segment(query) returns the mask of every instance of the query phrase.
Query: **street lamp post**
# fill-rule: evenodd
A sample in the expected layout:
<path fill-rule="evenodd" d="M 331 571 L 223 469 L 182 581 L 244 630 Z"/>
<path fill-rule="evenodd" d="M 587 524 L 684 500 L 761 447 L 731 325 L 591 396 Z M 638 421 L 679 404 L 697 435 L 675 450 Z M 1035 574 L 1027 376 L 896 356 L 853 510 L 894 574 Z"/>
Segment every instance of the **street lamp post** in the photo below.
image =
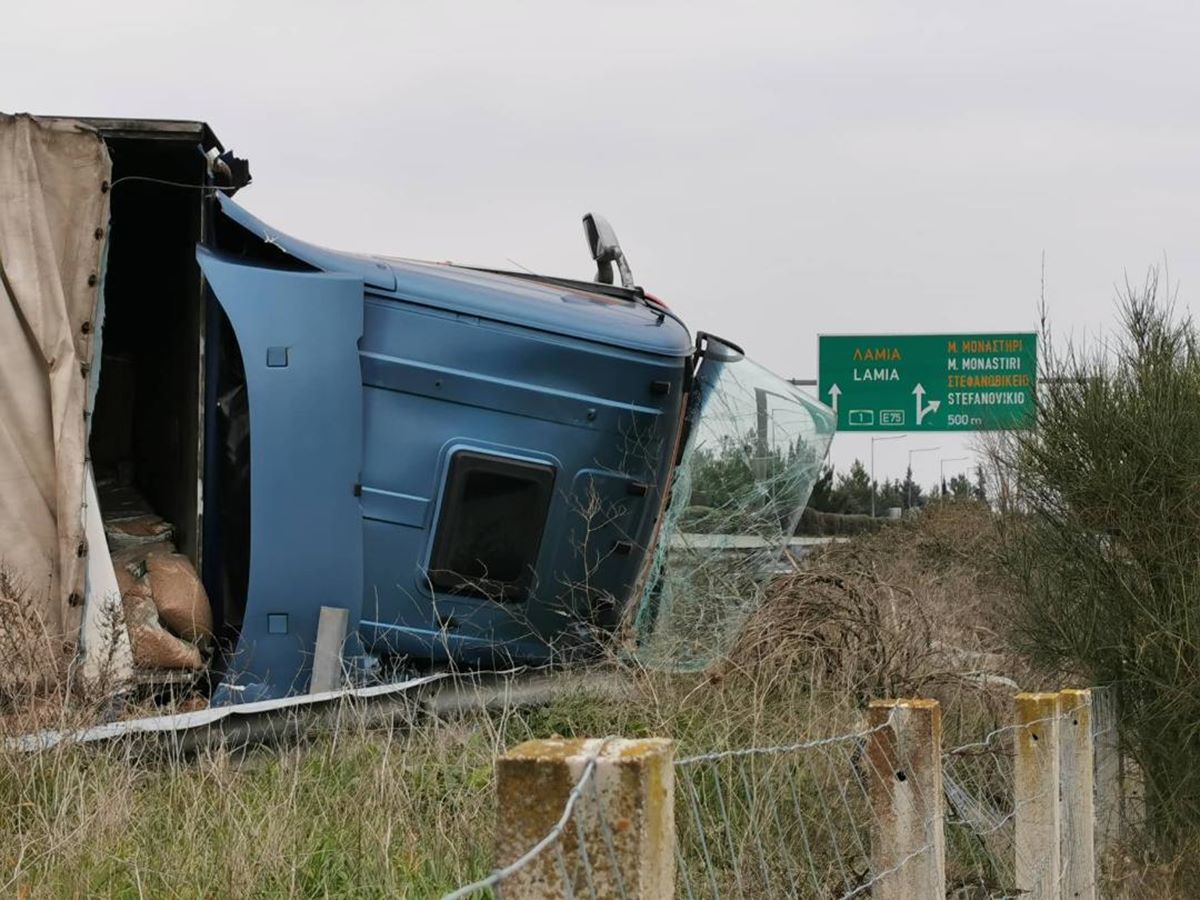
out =
<path fill-rule="evenodd" d="M 875 518 L 876 512 L 876 485 L 874 465 L 875 463 L 875 442 L 880 441 L 897 440 L 906 438 L 908 434 L 902 434 L 883 437 L 871 436 L 870 468 L 871 488 L 871 516 Z"/>
<path fill-rule="evenodd" d="M 970 457 L 962 456 L 962 457 L 946 458 L 940 459 L 940 467 L 941 493 L 944 498 L 946 494 L 944 467 L 947 462 L 953 462 L 966 461 Z"/>
<path fill-rule="evenodd" d="M 914 454 L 925 452 L 929 452 L 941 450 L 940 446 L 935 446 L 909 449 L 908 454 L 908 479 L 907 502 L 910 509 L 912 508 L 912 462 Z"/>

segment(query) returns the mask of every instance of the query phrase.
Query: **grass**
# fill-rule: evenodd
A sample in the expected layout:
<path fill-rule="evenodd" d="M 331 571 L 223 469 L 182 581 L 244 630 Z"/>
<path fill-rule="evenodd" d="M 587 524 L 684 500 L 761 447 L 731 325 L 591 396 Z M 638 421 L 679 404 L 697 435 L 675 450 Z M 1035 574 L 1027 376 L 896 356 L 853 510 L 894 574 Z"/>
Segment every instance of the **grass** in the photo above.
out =
<path fill-rule="evenodd" d="M 385 722 L 350 704 L 299 744 L 246 750 L 218 746 L 187 757 L 133 742 L 91 747 L 69 744 L 32 754 L 0 749 L 0 897 L 433 897 L 487 874 L 493 862 L 495 757 L 522 740 L 547 737 L 670 736 L 680 757 L 719 750 L 785 744 L 864 731 L 866 700 L 889 695 L 936 696 L 944 707 L 945 747 L 978 739 L 1005 720 L 1011 689 L 962 675 L 967 670 L 1027 680 L 1033 677 L 1004 649 L 1005 598 L 991 567 L 991 514 L 975 504 L 946 504 L 920 518 L 831 548 L 777 583 L 727 659 L 705 673 L 671 675 L 618 664 L 599 672 L 562 674 L 552 699 L 537 706 L 471 706 L 449 714 L 405 708 Z M 676 822 L 682 862 L 697 897 L 741 883 L 750 896 L 774 896 L 792 879 L 806 896 L 842 896 L 869 878 L 868 829 L 861 741 L 851 739 L 800 753 L 772 755 L 677 769 Z M 951 866 L 964 898 L 986 896 L 998 877 L 979 842 L 961 829 L 948 831 Z M 1121 881 L 1146 885 L 1136 855 L 1121 861 Z"/>
<path fill-rule="evenodd" d="M 347 707 L 336 726 L 298 746 L 244 752 L 216 748 L 187 759 L 126 744 L 91 748 L 75 745 L 29 755 L 0 750 L 0 878 L 0 895 L 63 897 L 146 897 L 351 896 L 432 897 L 486 873 L 492 861 L 494 757 L 506 747 L 533 736 L 673 735 L 682 754 L 788 741 L 861 727 L 861 713 L 832 697 L 819 697 L 800 687 L 757 694 L 753 683 L 734 678 L 671 677 L 627 670 L 620 676 L 620 693 L 592 691 L 576 678 L 551 704 L 528 710 L 470 711 L 460 716 L 380 727 Z"/>

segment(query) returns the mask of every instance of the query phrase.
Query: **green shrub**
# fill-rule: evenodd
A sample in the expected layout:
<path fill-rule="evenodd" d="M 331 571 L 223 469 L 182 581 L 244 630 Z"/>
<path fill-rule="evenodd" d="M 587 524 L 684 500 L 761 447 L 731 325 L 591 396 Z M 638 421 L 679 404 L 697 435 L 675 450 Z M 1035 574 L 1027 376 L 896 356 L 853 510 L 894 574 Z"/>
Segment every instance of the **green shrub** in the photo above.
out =
<path fill-rule="evenodd" d="M 1195 324 L 1160 297 L 1157 276 L 1153 271 L 1143 286 L 1123 290 L 1120 333 L 1095 348 L 1042 348 L 1044 375 L 1036 410 L 1036 429 L 1013 436 L 996 450 L 1000 470 L 1016 498 L 1005 532 L 1004 561 L 1021 586 L 1015 627 L 1022 648 L 1048 670 L 1092 684 L 1114 684 L 1118 690 L 1123 736 L 1144 777 L 1148 825 L 1160 848 L 1173 850 L 1200 826 L 1200 359 Z"/>

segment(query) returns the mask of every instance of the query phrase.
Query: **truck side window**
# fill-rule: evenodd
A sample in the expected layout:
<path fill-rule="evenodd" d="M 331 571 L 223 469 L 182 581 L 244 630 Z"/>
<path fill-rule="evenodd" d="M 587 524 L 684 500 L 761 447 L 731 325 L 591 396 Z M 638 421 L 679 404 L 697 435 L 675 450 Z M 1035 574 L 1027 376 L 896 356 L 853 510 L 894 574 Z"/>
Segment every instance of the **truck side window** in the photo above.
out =
<path fill-rule="evenodd" d="M 518 601 L 524 599 L 532 584 L 556 472 L 552 466 L 461 450 L 451 458 L 441 512 L 430 559 L 429 576 L 435 590 L 481 596 L 500 601 Z"/>

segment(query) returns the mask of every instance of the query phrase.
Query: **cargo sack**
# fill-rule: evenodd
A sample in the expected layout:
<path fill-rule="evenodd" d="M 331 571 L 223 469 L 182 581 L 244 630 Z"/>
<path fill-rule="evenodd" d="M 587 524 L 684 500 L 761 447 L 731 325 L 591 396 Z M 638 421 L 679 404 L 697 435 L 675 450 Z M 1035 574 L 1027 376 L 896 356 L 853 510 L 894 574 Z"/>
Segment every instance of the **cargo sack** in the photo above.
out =
<path fill-rule="evenodd" d="M 146 559 L 146 566 L 154 603 L 160 619 L 173 632 L 185 640 L 195 642 L 211 637 L 213 629 L 212 611 L 203 585 L 189 559 L 184 554 L 153 554 Z"/>
<path fill-rule="evenodd" d="M 135 589 L 138 584 L 139 576 L 133 572 L 131 567 L 126 563 L 123 563 L 119 558 L 119 554 L 112 554 L 113 564 L 118 587 L 122 598 L 129 592 Z"/>
<path fill-rule="evenodd" d="M 146 562 L 151 556 L 170 555 L 177 553 L 175 546 L 169 541 L 161 541 L 152 543 L 131 546 L 111 553 L 114 566 L 118 574 L 118 580 L 120 580 L 122 570 L 126 570 L 136 576 L 144 575 L 147 571 Z"/>
<path fill-rule="evenodd" d="M 170 524 L 152 513 L 118 520 L 109 520 L 104 522 L 105 533 L 110 549 L 116 551 L 131 547 L 167 541 L 172 537 L 173 529 Z"/>
<path fill-rule="evenodd" d="M 201 669 L 203 664 L 199 649 L 169 633 L 160 622 L 152 595 L 148 578 L 137 576 L 118 566 L 117 573 L 122 592 L 122 603 L 135 667 L 141 669 Z"/>

